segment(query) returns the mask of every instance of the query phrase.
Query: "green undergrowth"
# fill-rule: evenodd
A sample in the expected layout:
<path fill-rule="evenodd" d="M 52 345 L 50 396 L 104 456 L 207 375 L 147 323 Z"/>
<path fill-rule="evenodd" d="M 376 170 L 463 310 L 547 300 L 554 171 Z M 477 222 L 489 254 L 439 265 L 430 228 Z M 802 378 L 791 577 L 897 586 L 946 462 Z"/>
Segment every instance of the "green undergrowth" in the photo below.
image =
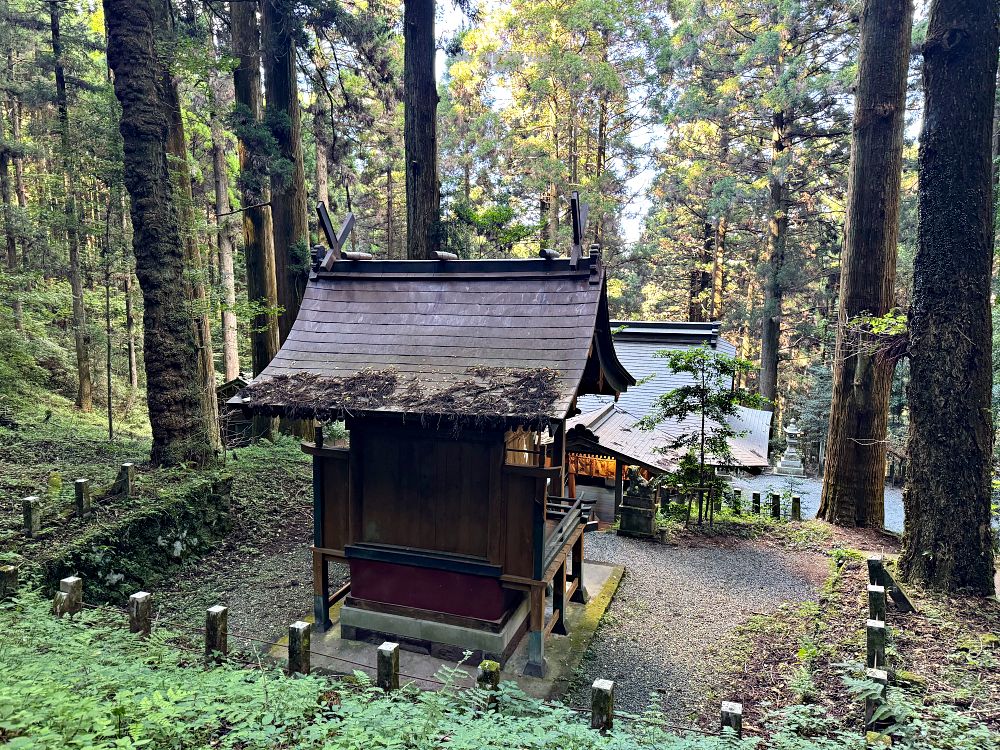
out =
<path fill-rule="evenodd" d="M 730 663 L 729 688 L 765 711 L 776 703 L 793 702 L 811 706 L 846 734 L 863 732 L 862 709 L 865 698 L 877 695 L 880 687 L 866 678 L 863 666 L 867 601 L 861 584 L 867 581 L 865 553 L 850 549 L 834 549 L 830 554 L 830 574 L 822 588 L 818 601 L 780 608 L 775 614 L 752 616 L 721 649 L 721 663 Z M 970 703 L 928 700 L 925 677 L 905 669 L 912 659 L 909 649 L 919 648 L 902 625 L 890 626 L 887 648 L 891 679 L 886 701 L 875 716 L 884 722 L 883 737 L 870 737 L 872 747 L 883 747 L 890 736 L 892 747 L 926 750 L 1000 750 L 1000 736 L 974 715 L 963 711 Z M 992 640 L 976 635 L 958 643 L 960 653 L 966 643 L 967 653 L 988 654 Z M 932 620 L 941 616 L 931 610 L 924 615 Z M 958 627 L 956 620 L 948 626 Z"/>
<path fill-rule="evenodd" d="M 300 450 L 296 439 L 282 437 L 276 443 L 262 442 L 226 454 L 214 468 L 203 470 L 184 468 L 161 469 L 148 466 L 149 430 L 117 426 L 114 440 L 108 441 L 106 424 L 100 414 L 82 414 L 59 395 L 45 394 L 3 411 L 0 433 L 0 562 L 18 565 L 22 579 L 49 589 L 62 577 L 73 574 L 84 575 L 90 601 L 117 601 L 138 589 L 153 585 L 186 561 L 206 553 L 230 532 L 231 522 L 230 506 L 236 508 L 235 519 L 249 539 L 273 530 L 283 513 L 287 513 L 294 493 L 308 491 L 308 458 Z M 41 531 L 32 538 L 23 533 L 22 497 L 37 495 L 41 502 Z M 136 464 L 135 491 L 132 496 L 104 496 L 125 461 Z M 87 518 L 77 518 L 74 501 L 74 479 L 90 478 L 94 512 Z"/>
<path fill-rule="evenodd" d="M 170 631 L 156 629 L 148 641 L 131 634 L 106 611 L 85 610 L 73 619 L 51 617 L 48 604 L 33 593 L 27 593 L 0 606 L 0 674 L 0 746 L 15 749 L 112 748 L 313 748 L 370 750 L 377 748 L 445 748 L 457 750 L 495 748 L 718 750 L 764 750 L 759 740 L 691 734 L 678 737 L 656 712 L 616 720 L 615 729 L 603 735 L 589 728 L 589 715 L 530 699 L 512 684 L 502 684 L 494 710 L 487 710 L 488 694 L 452 684 L 434 693 L 407 687 L 387 696 L 360 673 L 351 678 L 315 676 L 288 678 L 276 667 L 243 668 L 232 663 L 206 668 L 197 653 L 176 648 Z M 821 714 L 810 707 L 792 707 L 768 718 L 772 733 L 765 747 L 777 750 L 860 750 L 865 744 L 859 737 L 837 732 Z"/>

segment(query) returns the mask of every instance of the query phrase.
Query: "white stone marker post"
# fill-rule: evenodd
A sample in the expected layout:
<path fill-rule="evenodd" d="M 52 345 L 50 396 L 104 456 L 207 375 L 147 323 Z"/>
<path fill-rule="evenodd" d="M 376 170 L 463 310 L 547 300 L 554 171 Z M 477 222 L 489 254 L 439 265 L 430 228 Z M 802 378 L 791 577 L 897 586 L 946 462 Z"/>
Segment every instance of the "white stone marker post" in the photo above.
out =
<path fill-rule="evenodd" d="M 602 731 L 610 730 L 613 726 L 614 702 L 614 682 L 606 679 L 596 679 L 592 686 L 592 715 L 591 728 Z"/>
<path fill-rule="evenodd" d="M 303 621 L 296 621 L 289 626 L 288 637 L 288 659 L 287 674 L 292 675 L 296 673 L 306 675 L 310 674 L 310 659 L 311 623 Z"/>
<path fill-rule="evenodd" d="M 390 692 L 399 688 L 399 644 L 394 642 L 385 642 L 377 648 L 377 685 L 385 691 Z"/>

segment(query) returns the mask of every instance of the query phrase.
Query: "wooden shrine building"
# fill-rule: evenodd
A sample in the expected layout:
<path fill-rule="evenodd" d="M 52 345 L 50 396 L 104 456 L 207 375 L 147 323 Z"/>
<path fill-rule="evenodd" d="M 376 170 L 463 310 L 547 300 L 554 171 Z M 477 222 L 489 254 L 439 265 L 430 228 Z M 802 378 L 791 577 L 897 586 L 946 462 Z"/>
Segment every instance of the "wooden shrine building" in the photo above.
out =
<path fill-rule="evenodd" d="M 330 627 L 329 561 L 345 561 L 350 569 L 349 590 L 340 612 L 341 637 L 369 641 L 395 640 L 405 647 L 451 658 L 465 651 L 504 662 L 528 633 L 528 674 L 544 674 L 544 638 L 550 632 L 565 633 L 566 600 L 586 600 L 582 583 L 584 518 L 579 501 L 567 493 L 566 424 L 581 394 L 617 395 L 635 382 L 616 357 L 611 338 L 604 270 L 598 250 L 584 256 L 577 247 L 573 258 L 486 260 L 375 260 L 339 255 L 317 265 L 291 332 L 273 362 L 240 394 L 239 405 L 252 412 L 346 423 L 350 435 L 348 447 L 324 445 L 321 434 L 303 449 L 314 457 L 314 583 L 316 628 Z"/>

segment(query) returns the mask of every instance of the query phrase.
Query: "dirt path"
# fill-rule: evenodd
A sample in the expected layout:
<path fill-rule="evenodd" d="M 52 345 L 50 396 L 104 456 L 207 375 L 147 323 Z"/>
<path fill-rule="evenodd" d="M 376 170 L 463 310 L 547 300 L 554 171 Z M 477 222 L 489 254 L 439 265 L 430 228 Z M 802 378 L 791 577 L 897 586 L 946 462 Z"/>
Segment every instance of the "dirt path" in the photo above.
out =
<path fill-rule="evenodd" d="M 650 705 L 650 695 L 671 720 L 687 724 L 703 709 L 706 698 L 718 688 L 711 653 L 716 644 L 755 614 L 771 614 L 780 608 L 814 600 L 828 570 L 827 558 L 814 552 L 789 553 L 757 542 L 726 539 L 699 539 L 668 545 L 619 537 L 611 533 L 588 534 L 585 557 L 626 566 L 626 576 L 589 648 L 567 700 L 576 705 L 589 705 L 590 684 L 599 677 L 616 681 L 616 705 L 626 711 L 640 711 Z"/>
<path fill-rule="evenodd" d="M 202 629 L 207 608 L 216 604 L 229 607 L 230 648 L 248 649 L 250 643 L 237 637 L 240 633 L 271 642 L 287 635 L 287 625 L 312 613 L 312 575 L 310 546 L 313 538 L 311 466 L 294 441 L 284 439 L 279 447 L 242 448 L 230 466 L 234 473 L 232 505 L 233 529 L 215 550 L 157 582 L 153 591 L 156 612 L 162 620 Z M 331 564 L 331 586 L 346 577 L 346 568 Z"/>

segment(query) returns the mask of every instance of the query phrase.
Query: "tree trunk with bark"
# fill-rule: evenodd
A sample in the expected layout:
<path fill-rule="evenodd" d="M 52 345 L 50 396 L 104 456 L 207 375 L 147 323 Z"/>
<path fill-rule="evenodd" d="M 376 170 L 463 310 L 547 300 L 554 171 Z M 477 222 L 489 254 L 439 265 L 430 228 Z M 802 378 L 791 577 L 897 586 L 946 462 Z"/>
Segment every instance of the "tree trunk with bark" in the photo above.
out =
<path fill-rule="evenodd" d="M 157 14 L 152 0 L 104 0 L 108 39 L 108 62 L 114 73 L 114 89 L 122 108 L 120 128 L 124 144 L 124 180 L 130 194 L 136 271 L 144 297 L 144 333 L 148 407 L 153 439 L 151 458 L 156 465 L 170 465 L 189 462 L 200 466 L 212 460 L 215 426 L 206 420 L 202 402 L 198 344 L 193 334 L 187 300 L 176 291 L 185 287 L 185 255 L 167 149 L 169 122 L 161 88 L 164 65 L 157 57 L 154 30 Z"/>
<path fill-rule="evenodd" d="M 884 526 L 884 497 L 889 401 L 894 363 L 876 353 L 877 338 L 855 332 L 850 322 L 863 314 L 880 317 L 892 309 L 896 262 L 906 88 L 913 11 L 911 0 L 866 0 L 859 23 L 860 45 L 846 211 L 832 397 L 824 478 L 819 517 L 841 526 Z"/>
<path fill-rule="evenodd" d="M 261 18 L 262 45 L 267 107 L 266 121 L 277 142 L 280 156 L 291 165 L 286 174 L 273 174 L 271 180 L 271 208 L 278 303 L 283 308 L 278 321 L 279 341 L 284 342 L 297 315 L 309 274 L 310 254 L 308 230 L 308 212 L 301 139 L 301 116 L 298 99 L 297 74 L 294 35 L 296 24 L 293 0 L 263 0 Z"/>
<path fill-rule="evenodd" d="M 951 592 L 966 591 L 984 595 L 994 594 L 994 560 L 991 521 L 991 463 L 994 433 L 991 416 L 992 338 L 990 294 L 994 236 L 991 173 L 991 136 L 1000 36 L 1000 20 L 996 0 L 933 0 L 922 58 L 925 104 L 919 154 L 919 220 L 910 321 L 910 471 L 904 495 L 905 523 L 900 569 L 906 579 Z"/>
<path fill-rule="evenodd" d="M 435 74 L 434 0 L 404 0 L 404 146 L 406 167 L 407 257 L 413 259 L 428 258 L 430 253 L 438 247 L 438 233 L 440 217 L 440 194 L 437 169 L 436 114 L 438 99 Z"/>
<path fill-rule="evenodd" d="M 209 433 L 213 448 L 218 450 L 222 447 L 218 424 L 219 420 L 216 390 L 214 356 L 210 316 L 210 303 L 205 286 L 206 264 L 204 260 L 195 230 L 194 202 L 181 105 L 176 81 L 171 72 L 171 59 L 158 55 L 160 82 L 160 96 L 166 108 L 168 131 L 166 143 L 175 190 L 174 205 L 178 216 L 187 267 L 184 289 L 188 299 L 191 322 L 198 351 L 198 387 L 206 424 L 211 425 Z M 174 47 L 171 0 L 157 0 L 154 6 L 158 49 L 164 50 L 163 55 Z"/>
<path fill-rule="evenodd" d="M 264 175 L 251 175 L 260 156 L 245 138 L 240 138 L 238 144 L 241 179 L 243 242 L 247 280 L 247 294 L 249 301 L 267 310 L 273 310 L 278 306 L 271 210 L 269 203 L 270 191 Z M 252 3 L 231 3 L 231 27 L 233 50 L 239 63 L 234 70 L 235 102 L 251 126 L 259 126 L 261 121 L 260 34 L 255 9 Z M 259 374 L 275 356 L 279 347 L 277 316 L 262 311 L 251 320 L 251 355 L 253 376 Z"/>
<path fill-rule="evenodd" d="M 789 156 L 786 152 L 788 119 L 784 111 L 776 111 L 772 117 L 772 141 L 771 166 L 769 180 L 769 218 L 767 245 L 767 270 L 764 282 L 764 297 L 761 344 L 761 368 L 759 380 L 759 392 L 770 404 L 769 408 L 775 412 L 777 408 L 778 367 L 784 285 L 782 278 L 788 231 L 788 211 L 790 203 L 790 192 L 784 174 Z"/>
<path fill-rule="evenodd" d="M 231 105 L 233 97 L 230 88 L 219 74 L 212 74 L 212 105 L 210 126 L 212 142 L 213 170 L 219 276 L 223 294 L 223 302 L 221 312 L 221 327 L 223 342 L 223 373 L 227 383 L 240 375 L 237 323 L 235 309 L 236 304 L 232 230 L 231 224 L 228 177 L 225 158 L 228 142 L 222 126 L 222 112 Z"/>
<path fill-rule="evenodd" d="M 77 364 L 78 386 L 76 405 L 82 412 L 91 412 L 93 403 L 92 398 L 93 388 L 90 369 L 89 337 L 83 289 L 76 203 L 75 198 L 76 181 L 74 174 L 68 111 L 68 105 L 60 24 L 61 20 L 61 10 L 58 0 L 49 0 L 50 29 L 55 71 L 56 96 L 60 133 L 60 154 L 65 190 L 64 208 L 66 219 L 66 233 L 69 255 L 70 282 L 72 298 L 72 323 Z"/>

